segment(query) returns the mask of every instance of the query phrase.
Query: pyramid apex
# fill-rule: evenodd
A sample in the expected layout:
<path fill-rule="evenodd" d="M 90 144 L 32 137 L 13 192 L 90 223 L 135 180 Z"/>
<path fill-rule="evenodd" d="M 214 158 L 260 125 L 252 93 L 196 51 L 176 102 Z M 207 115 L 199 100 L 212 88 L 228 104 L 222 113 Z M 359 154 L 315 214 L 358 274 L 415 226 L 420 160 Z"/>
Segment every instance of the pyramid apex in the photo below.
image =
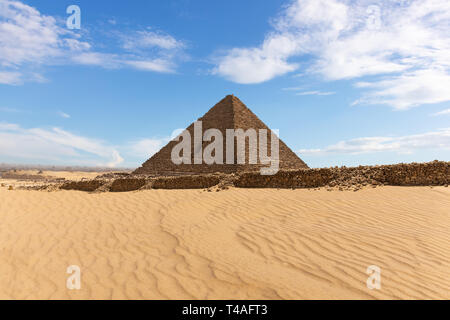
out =
<path fill-rule="evenodd" d="M 230 101 L 235 102 L 237 101 L 241 102 L 241 101 L 238 97 L 233 94 L 231 94 L 227 95 L 224 99 L 225 100 L 232 100 Z"/>
<path fill-rule="evenodd" d="M 228 98 L 237 98 L 235 99 L 239 98 L 235 95 L 233 94 L 229 94 L 225 97 Z"/>
<path fill-rule="evenodd" d="M 217 105 L 221 107 L 222 108 L 226 106 L 234 106 L 236 102 L 241 102 L 240 99 L 233 94 L 229 94 L 225 96 Z"/>

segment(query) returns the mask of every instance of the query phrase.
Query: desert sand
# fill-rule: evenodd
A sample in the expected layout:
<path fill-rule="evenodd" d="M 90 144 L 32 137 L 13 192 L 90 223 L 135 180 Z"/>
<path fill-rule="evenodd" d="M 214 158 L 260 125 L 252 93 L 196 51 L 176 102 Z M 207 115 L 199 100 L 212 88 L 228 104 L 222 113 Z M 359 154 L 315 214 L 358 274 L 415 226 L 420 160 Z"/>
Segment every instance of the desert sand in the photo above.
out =
<path fill-rule="evenodd" d="M 7 299 L 450 299 L 450 187 L 387 187 L 365 188 L 357 192 L 316 190 L 234 189 L 218 192 L 206 192 L 202 190 L 152 190 L 123 193 L 87 193 L 76 191 L 58 191 L 54 192 L 0 189 L 0 299 Z M 68 265 L 78 265 L 81 269 L 81 290 L 68 290 L 66 286 Z M 381 268 L 381 290 L 368 290 L 366 268 L 374 264 Z"/>

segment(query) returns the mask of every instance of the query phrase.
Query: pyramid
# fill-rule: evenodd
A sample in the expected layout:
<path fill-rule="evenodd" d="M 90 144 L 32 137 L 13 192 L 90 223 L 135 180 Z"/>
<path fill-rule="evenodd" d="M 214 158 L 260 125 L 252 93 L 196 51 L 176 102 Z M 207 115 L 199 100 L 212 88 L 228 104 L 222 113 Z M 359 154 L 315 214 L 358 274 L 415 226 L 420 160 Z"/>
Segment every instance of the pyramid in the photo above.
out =
<path fill-rule="evenodd" d="M 269 164 L 261 164 L 258 157 L 257 164 L 249 164 L 248 158 L 249 150 L 248 138 L 246 141 L 246 159 L 245 164 L 237 164 L 236 140 L 235 143 L 234 164 L 226 164 L 226 149 L 225 145 L 226 141 L 226 129 L 242 129 L 245 131 L 252 128 L 259 132 L 260 129 L 266 129 L 268 133 L 268 152 L 270 156 L 271 144 L 270 129 L 249 109 L 236 97 L 232 95 L 228 95 L 207 112 L 204 116 L 199 119 L 202 123 L 202 134 L 207 130 L 212 128 L 220 130 L 223 136 L 223 150 L 224 164 L 215 164 L 209 165 L 203 162 L 202 164 L 194 164 L 194 151 L 191 152 L 191 164 L 183 164 L 177 165 L 171 161 L 171 156 L 172 150 L 179 142 L 177 139 L 170 142 L 148 160 L 139 168 L 132 173 L 136 174 L 157 175 L 172 175 L 195 174 L 213 173 L 217 172 L 226 173 L 233 173 L 247 171 L 256 171 L 263 167 L 267 167 Z M 279 143 L 279 169 L 296 169 L 309 168 L 280 138 Z M 186 130 L 191 134 L 191 150 L 194 150 L 194 122 Z M 203 143 L 203 150 L 211 142 L 207 141 Z"/>

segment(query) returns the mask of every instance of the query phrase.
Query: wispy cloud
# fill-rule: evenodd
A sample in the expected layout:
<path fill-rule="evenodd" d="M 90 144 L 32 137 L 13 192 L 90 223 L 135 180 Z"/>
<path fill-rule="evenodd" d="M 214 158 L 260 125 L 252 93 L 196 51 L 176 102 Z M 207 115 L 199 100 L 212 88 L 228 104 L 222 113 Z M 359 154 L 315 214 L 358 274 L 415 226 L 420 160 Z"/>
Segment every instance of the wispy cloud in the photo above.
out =
<path fill-rule="evenodd" d="M 166 144 L 171 140 L 168 138 L 162 138 L 158 139 L 154 138 L 145 138 L 133 141 L 127 146 L 128 153 L 133 155 L 134 157 L 139 158 L 145 160 L 149 158 L 157 152 Z"/>
<path fill-rule="evenodd" d="M 186 47 L 185 42 L 176 39 L 171 35 L 160 32 L 145 30 L 120 35 L 122 42 L 122 47 L 129 52 L 132 53 L 123 63 L 134 68 L 146 71 L 165 72 L 174 72 L 176 68 L 176 61 L 187 58 L 183 51 Z M 155 57 L 152 59 L 145 58 L 148 52 L 152 52 Z"/>
<path fill-rule="evenodd" d="M 17 85 L 27 81 L 39 81 L 40 77 L 34 74 L 35 67 L 40 65 L 56 63 L 57 60 L 65 57 L 70 53 L 77 51 L 89 49 L 90 45 L 87 43 L 79 40 L 77 35 L 64 28 L 60 27 L 54 17 L 42 15 L 38 10 L 19 1 L 3 0 L 0 3 L 0 48 L 0 67 L 3 69 L 0 74 L 0 83 Z"/>
<path fill-rule="evenodd" d="M 365 137 L 342 141 L 332 145 L 323 148 L 313 149 L 302 149 L 298 151 L 299 154 L 310 155 L 343 154 L 357 154 L 381 152 L 386 152 L 409 153 L 420 150 L 433 149 L 450 149 L 450 128 L 443 129 L 420 134 L 392 137 Z"/>
<path fill-rule="evenodd" d="M 331 92 L 313 91 L 305 91 L 303 92 L 298 92 L 295 94 L 301 96 L 312 95 L 323 96 L 334 95 L 335 93 L 336 92 Z"/>
<path fill-rule="evenodd" d="M 123 48 L 130 50 L 138 50 L 152 48 L 157 48 L 166 50 L 170 50 L 183 49 L 185 46 L 184 42 L 176 39 L 171 35 L 153 31 L 147 30 L 143 31 L 138 31 L 133 34 L 122 35 L 123 44 Z"/>
<path fill-rule="evenodd" d="M 45 161 L 56 163 L 61 162 L 67 162 L 77 164 L 115 167 L 122 163 L 123 159 L 117 149 L 100 140 L 89 138 L 74 134 L 59 128 L 44 129 L 42 128 L 32 128 L 26 129 L 16 124 L 8 123 L 0 123 L 0 147 L 3 159 L 8 158 L 18 160 L 22 159 L 31 160 L 36 162 Z"/>
<path fill-rule="evenodd" d="M 170 136 L 161 137 L 145 138 L 137 139 L 130 142 L 123 146 L 124 153 L 128 154 L 135 158 L 140 158 L 142 161 L 148 159 L 161 149 L 162 147 L 175 138 L 184 131 L 184 129 L 178 128 L 173 131 Z"/>
<path fill-rule="evenodd" d="M 0 108 L 0 112 L 16 113 L 18 113 L 22 111 L 20 110 L 15 108 L 1 107 Z"/>
<path fill-rule="evenodd" d="M 108 46 L 100 41 L 95 42 L 96 46 L 83 38 L 83 33 L 77 33 L 67 29 L 55 17 L 43 14 L 36 9 L 19 1 L 11 0 L 0 0 L 0 84 L 19 85 L 28 81 L 42 82 L 46 79 L 39 73 L 44 65 L 76 64 L 96 66 L 106 68 L 119 68 L 130 67 L 144 71 L 161 72 L 174 72 L 177 66 L 177 62 L 183 54 L 184 43 L 170 35 L 147 30 L 141 31 L 130 31 L 129 34 L 117 33 L 120 40 L 115 47 L 108 50 Z M 105 52 L 98 51 L 95 47 L 101 47 Z"/>
<path fill-rule="evenodd" d="M 355 87 L 373 89 L 371 91 L 353 103 L 353 105 L 360 104 L 381 104 L 390 105 L 401 110 L 426 104 L 439 103 L 439 102 L 450 101 L 450 70 L 428 69 L 430 70 L 417 70 L 409 72 L 405 72 L 401 75 L 392 77 L 382 80 L 370 82 L 357 82 Z"/>
<path fill-rule="evenodd" d="M 450 115 L 450 109 L 446 109 L 439 112 L 437 112 L 431 115 L 435 116 L 448 115 Z"/>
<path fill-rule="evenodd" d="M 169 73 L 174 72 L 175 68 L 174 62 L 169 59 L 156 59 L 154 60 L 131 60 L 125 61 L 125 64 L 139 70 L 148 71 L 152 71 L 164 73 Z"/>
<path fill-rule="evenodd" d="M 212 72 L 238 83 L 260 83 L 299 69 L 301 65 L 295 60 L 301 57 L 308 60 L 309 66 L 304 70 L 306 74 L 320 74 L 327 80 L 353 79 L 369 77 L 364 88 L 357 84 L 358 88 L 368 90 L 358 102 L 368 104 L 385 104 L 398 109 L 407 109 L 415 106 L 446 101 L 450 100 L 450 38 L 448 34 L 450 22 L 450 2 L 443 0 L 411 1 L 397 1 L 391 0 L 375 3 L 368 0 L 350 1 L 340 0 L 295 0 L 272 22 L 273 28 L 260 46 L 247 48 L 234 48 L 217 58 L 217 65 Z"/>
<path fill-rule="evenodd" d="M 18 85 L 22 82 L 21 77 L 21 73 L 17 72 L 7 71 L 3 71 L 5 72 L 0 72 L 0 84 L 7 84 L 14 85 Z"/>
<path fill-rule="evenodd" d="M 286 87 L 288 88 L 284 88 L 281 90 L 288 91 L 294 91 L 296 95 L 303 96 L 313 95 L 320 96 L 325 96 L 332 95 L 336 94 L 336 92 L 330 91 L 310 90 L 305 91 L 306 88 L 304 87 Z"/>
<path fill-rule="evenodd" d="M 71 116 L 70 115 L 64 112 L 60 111 L 59 110 L 58 115 L 61 116 L 62 118 L 69 119 Z"/>
<path fill-rule="evenodd" d="M 18 124 L 4 122 L 0 122 L 0 139 L 1 161 L 19 162 L 24 161 L 37 163 L 61 164 L 82 165 L 108 167 L 116 167 L 120 165 L 125 165 L 129 167 L 138 166 L 157 152 L 166 144 L 180 134 L 183 130 L 179 129 L 175 130 L 170 136 L 156 137 L 150 137 L 130 140 L 120 144 L 112 144 L 102 140 L 73 133 L 58 127 L 48 128 L 24 128 Z"/>

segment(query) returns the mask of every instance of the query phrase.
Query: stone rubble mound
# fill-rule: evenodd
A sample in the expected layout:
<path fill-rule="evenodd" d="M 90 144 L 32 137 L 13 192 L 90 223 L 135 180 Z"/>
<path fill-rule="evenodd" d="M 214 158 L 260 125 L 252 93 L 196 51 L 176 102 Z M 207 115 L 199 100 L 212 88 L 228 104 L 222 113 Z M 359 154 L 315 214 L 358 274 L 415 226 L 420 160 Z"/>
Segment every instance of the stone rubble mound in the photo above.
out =
<path fill-rule="evenodd" d="M 397 186 L 447 186 L 450 182 L 450 162 L 434 161 L 435 162 L 371 166 L 322 168 L 318 169 L 283 170 L 272 176 L 264 176 L 257 172 L 248 172 L 228 174 L 220 173 L 197 175 L 163 176 L 158 177 L 152 176 L 131 174 L 131 175 L 118 174 L 102 175 L 93 180 L 63 183 L 60 188 L 66 190 L 123 192 L 148 189 L 189 189 L 224 190 L 230 187 L 245 188 L 287 188 L 291 189 L 304 188 L 325 188 L 329 190 L 350 190 L 357 191 L 365 187 L 374 187 L 386 185 Z"/>

